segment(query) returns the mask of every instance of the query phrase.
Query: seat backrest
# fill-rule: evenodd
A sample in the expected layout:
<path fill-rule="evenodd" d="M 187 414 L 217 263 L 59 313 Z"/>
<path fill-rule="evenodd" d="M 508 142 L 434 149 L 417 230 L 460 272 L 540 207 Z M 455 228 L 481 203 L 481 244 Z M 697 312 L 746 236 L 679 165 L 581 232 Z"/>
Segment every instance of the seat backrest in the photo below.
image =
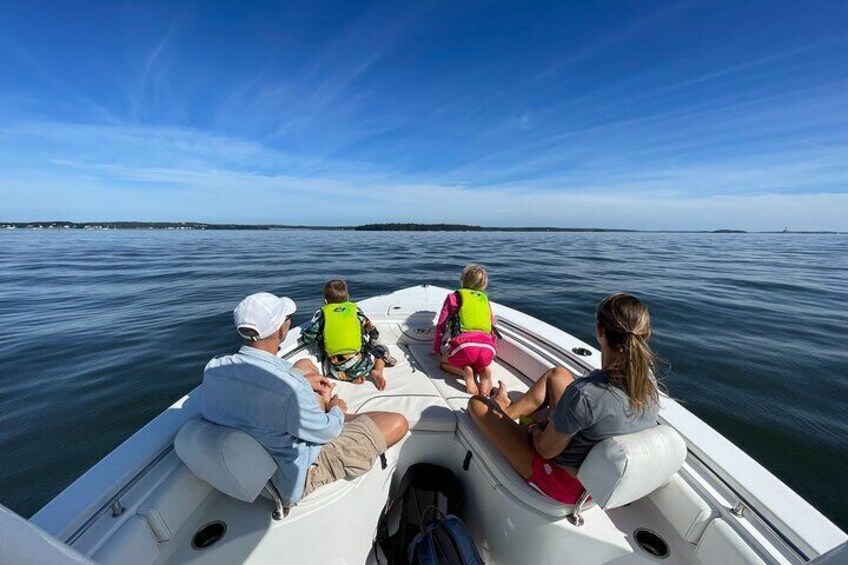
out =
<path fill-rule="evenodd" d="M 236 429 L 217 425 L 202 419 L 193 419 L 186 423 L 177 434 L 174 443 L 176 453 L 191 472 L 220 491 L 234 498 L 247 502 L 253 502 L 261 492 L 277 468 L 277 464 L 260 443 L 248 434 Z"/>
<path fill-rule="evenodd" d="M 579 469 L 578 478 L 596 503 L 603 508 L 614 508 L 627 504 L 645 496 L 667 483 L 678 470 L 686 458 L 687 450 L 685 442 L 679 434 L 669 426 L 660 425 L 644 431 L 605 439 L 594 446 Z"/>

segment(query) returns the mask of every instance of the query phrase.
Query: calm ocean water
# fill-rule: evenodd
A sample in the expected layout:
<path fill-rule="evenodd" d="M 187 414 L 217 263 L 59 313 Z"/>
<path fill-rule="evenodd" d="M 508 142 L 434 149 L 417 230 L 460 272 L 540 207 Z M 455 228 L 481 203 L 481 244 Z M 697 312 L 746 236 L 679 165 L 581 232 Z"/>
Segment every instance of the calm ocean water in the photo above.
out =
<path fill-rule="evenodd" d="M 17 231 L 0 233 L 0 503 L 28 517 L 131 434 L 200 382 L 202 367 L 211 356 L 237 348 L 230 311 L 245 294 L 261 290 L 287 294 L 299 302 L 295 323 L 303 323 L 319 305 L 323 281 L 336 275 L 348 279 L 355 300 L 425 282 L 453 288 L 461 265 L 476 260 L 490 268 L 492 298 L 591 341 L 595 305 L 607 293 L 625 289 L 645 299 L 654 317 L 656 350 L 670 365 L 664 382 L 672 395 L 754 457 L 843 528 L 848 529 L 848 243 L 845 235 L 394 233 L 321 232 Z"/>

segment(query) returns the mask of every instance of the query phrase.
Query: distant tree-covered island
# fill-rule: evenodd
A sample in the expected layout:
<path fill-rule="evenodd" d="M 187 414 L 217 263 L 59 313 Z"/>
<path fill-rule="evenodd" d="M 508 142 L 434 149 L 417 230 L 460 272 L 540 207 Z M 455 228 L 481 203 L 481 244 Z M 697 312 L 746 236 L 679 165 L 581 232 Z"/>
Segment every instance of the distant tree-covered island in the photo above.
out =
<path fill-rule="evenodd" d="M 431 224 L 404 223 L 374 223 L 355 226 L 354 231 L 452 231 L 457 232 L 480 231 L 487 229 L 476 225 L 452 224 L 443 223 Z"/>
<path fill-rule="evenodd" d="M 488 232 L 629 232 L 633 230 L 595 228 L 572 228 L 550 227 L 485 227 L 476 225 L 454 224 L 439 223 L 435 224 L 405 223 L 374 223 L 355 226 L 354 231 L 436 231 L 469 232 L 483 231 Z"/>

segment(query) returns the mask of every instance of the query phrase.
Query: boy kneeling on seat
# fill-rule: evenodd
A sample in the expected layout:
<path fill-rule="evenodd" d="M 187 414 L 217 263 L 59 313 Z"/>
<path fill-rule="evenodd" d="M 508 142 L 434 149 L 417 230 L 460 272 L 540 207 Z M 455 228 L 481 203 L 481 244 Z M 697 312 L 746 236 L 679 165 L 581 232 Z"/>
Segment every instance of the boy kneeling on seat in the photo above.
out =
<path fill-rule="evenodd" d="M 386 381 L 382 371 L 385 366 L 392 367 L 397 363 L 385 346 L 377 344 L 379 334 L 371 322 L 354 303 L 350 301 L 346 282 L 340 279 L 327 281 L 323 291 L 325 304 L 314 316 L 309 326 L 303 333 L 303 341 L 308 344 L 319 340 L 320 346 L 319 353 L 324 355 L 328 363 L 330 376 L 339 380 L 362 384 L 367 376 L 371 378 L 378 390 L 385 390 Z"/>

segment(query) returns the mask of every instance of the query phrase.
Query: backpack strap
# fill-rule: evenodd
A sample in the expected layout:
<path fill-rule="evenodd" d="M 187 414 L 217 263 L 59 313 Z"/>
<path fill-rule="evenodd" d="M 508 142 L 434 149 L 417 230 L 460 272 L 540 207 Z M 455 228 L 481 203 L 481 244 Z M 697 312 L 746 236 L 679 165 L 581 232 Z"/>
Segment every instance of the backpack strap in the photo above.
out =
<path fill-rule="evenodd" d="M 484 563 L 465 526 L 459 518 L 453 515 L 449 515 L 442 523 L 442 527 L 449 533 L 460 556 L 463 565 L 483 565 Z"/>
<path fill-rule="evenodd" d="M 377 526 L 376 536 L 372 544 L 374 551 L 375 558 L 379 561 L 379 554 L 385 556 L 389 555 L 390 549 L 390 544 L 392 536 L 389 532 L 389 525 L 390 519 L 401 507 L 401 503 L 409 490 L 410 486 L 411 478 L 409 474 L 405 474 L 401 482 L 398 487 L 396 494 L 389 499 L 384 508 L 379 519 Z"/>
<path fill-rule="evenodd" d="M 407 563 L 411 564 L 416 563 L 419 565 L 438 565 L 438 561 L 435 546 L 435 542 L 431 527 L 420 533 L 412 540 L 407 551 Z M 416 550 L 418 553 L 418 560 L 415 559 Z"/>
<path fill-rule="evenodd" d="M 457 310 L 447 318 L 445 325 L 445 332 L 443 333 L 442 346 L 461 333 L 459 318 L 459 310 L 462 305 L 462 297 L 458 290 L 451 293 L 456 297 L 457 303 Z"/>

